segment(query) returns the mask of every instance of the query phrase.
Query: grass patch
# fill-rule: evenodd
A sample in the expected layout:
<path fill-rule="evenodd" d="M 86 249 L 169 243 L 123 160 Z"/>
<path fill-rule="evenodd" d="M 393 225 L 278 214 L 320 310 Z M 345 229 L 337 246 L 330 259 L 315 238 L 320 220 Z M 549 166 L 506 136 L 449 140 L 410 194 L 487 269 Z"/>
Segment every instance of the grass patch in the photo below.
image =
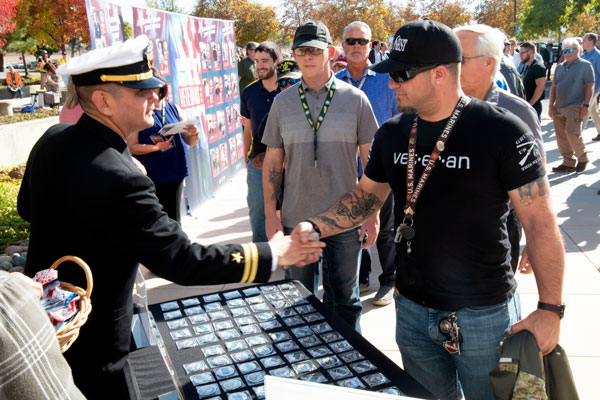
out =
<path fill-rule="evenodd" d="M 11 116 L 0 116 L 0 125 L 4 125 L 9 124 L 26 121 L 44 118 L 55 116 L 59 116 L 60 112 L 58 108 L 43 108 L 31 113 L 24 113 L 16 112 Z"/>
<path fill-rule="evenodd" d="M 17 197 L 25 167 L 22 165 L 8 169 L 0 169 L 0 251 L 3 251 L 9 245 L 29 239 L 29 223 L 18 216 L 17 209 Z"/>

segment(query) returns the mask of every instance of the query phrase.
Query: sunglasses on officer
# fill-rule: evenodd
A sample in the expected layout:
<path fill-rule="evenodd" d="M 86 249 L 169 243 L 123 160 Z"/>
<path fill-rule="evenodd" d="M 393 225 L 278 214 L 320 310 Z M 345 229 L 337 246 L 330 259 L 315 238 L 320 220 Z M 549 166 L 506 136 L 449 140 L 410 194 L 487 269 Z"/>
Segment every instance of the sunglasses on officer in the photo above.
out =
<path fill-rule="evenodd" d="M 345 43 L 352 46 L 356 44 L 357 43 L 363 46 L 367 45 L 370 41 L 368 39 L 362 38 L 346 38 L 345 41 Z"/>
<path fill-rule="evenodd" d="M 423 66 L 411 68 L 407 70 L 395 71 L 389 72 L 391 79 L 398 83 L 406 82 L 412 79 L 419 74 L 426 71 L 431 70 L 437 67 L 437 65 L 426 65 L 428 66 Z"/>
<path fill-rule="evenodd" d="M 562 50 L 562 54 L 571 53 L 572 53 L 577 49 L 573 48 L 568 48 L 570 49 L 566 49 Z"/>
<path fill-rule="evenodd" d="M 278 80 L 278 83 L 279 87 L 284 88 L 288 87 L 286 86 L 291 86 L 299 82 L 300 80 L 301 79 L 293 78 L 286 78 L 288 79 L 284 79 Z"/>

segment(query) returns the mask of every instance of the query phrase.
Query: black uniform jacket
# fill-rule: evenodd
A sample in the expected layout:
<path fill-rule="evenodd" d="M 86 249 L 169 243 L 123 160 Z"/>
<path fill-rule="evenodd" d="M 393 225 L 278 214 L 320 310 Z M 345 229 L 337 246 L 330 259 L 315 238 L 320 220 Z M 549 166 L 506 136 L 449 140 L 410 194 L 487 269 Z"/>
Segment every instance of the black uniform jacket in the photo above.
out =
<path fill-rule="evenodd" d="M 53 126 L 40 139 L 31 151 L 18 198 L 18 213 L 31 223 L 31 235 L 25 271 L 28 276 L 48 267 L 58 258 L 65 255 L 78 256 L 88 263 L 93 273 L 92 311 L 76 342 L 65 354 L 73 371 L 75 382 L 86 396 L 97 398 L 109 385 L 120 385 L 123 366 L 130 348 L 130 331 L 132 316 L 132 289 L 139 262 L 158 275 L 181 285 L 214 284 L 236 282 L 266 282 L 270 278 L 272 258 L 268 243 L 236 245 L 215 245 L 206 247 L 191 243 L 178 224 L 167 217 L 157 199 L 152 181 L 135 167 L 125 141 L 117 134 L 84 113 L 76 125 L 65 124 Z M 59 279 L 85 288 L 85 278 L 80 268 L 73 264 L 59 267 Z"/>

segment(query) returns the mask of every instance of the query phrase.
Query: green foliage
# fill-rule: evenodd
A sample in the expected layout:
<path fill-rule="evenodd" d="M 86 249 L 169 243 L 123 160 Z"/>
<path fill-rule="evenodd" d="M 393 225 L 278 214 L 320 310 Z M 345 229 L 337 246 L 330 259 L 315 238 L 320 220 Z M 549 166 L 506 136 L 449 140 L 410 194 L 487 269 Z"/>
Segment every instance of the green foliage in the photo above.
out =
<path fill-rule="evenodd" d="M 29 238 L 29 223 L 20 218 L 17 212 L 17 196 L 21 184 L 22 172 L 25 167 L 21 166 L 9 170 L 5 169 L 0 169 L 0 249 L 2 250 L 11 244 Z"/>
<path fill-rule="evenodd" d="M 595 27 L 598 23 L 598 13 L 600 13 L 600 0 L 524 0 L 522 4 L 522 11 L 519 16 L 518 20 L 521 28 L 519 35 L 522 39 L 528 39 L 547 34 L 550 31 L 579 35 L 583 32 L 596 31 L 591 27 Z"/>
<path fill-rule="evenodd" d="M 184 10 L 175 3 L 178 3 L 174 0 L 146 0 L 148 7 L 176 13 L 184 13 Z"/>
<path fill-rule="evenodd" d="M 10 116 L 6 115 L 4 116 L 0 116 L 0 125 L 4 125 L 33 120 L 55 116 L 59 116 L 60 112 L 57 108 L 48 109 L 50 108 L 44 108 L 31 113 L 16 113 Z"/>
<path fill-rule="evenodd" d="M 123 29 L 124 39 L 126 40 L 132 38 L 133 38 L 133 29 L 131 24 L 127 21 L 123 21 Z"/>

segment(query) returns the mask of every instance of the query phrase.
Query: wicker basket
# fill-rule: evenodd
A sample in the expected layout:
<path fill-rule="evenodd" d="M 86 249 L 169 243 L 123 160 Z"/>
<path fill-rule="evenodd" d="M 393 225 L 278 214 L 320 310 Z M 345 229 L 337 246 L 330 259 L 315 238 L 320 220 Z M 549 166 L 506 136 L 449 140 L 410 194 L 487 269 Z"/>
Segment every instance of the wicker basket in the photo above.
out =
<path fill-rule="evenodd" d="M 82 268 L 85 273 L 87 282 L 87 291 L 68 283 L 60 281 L 60 285 L 62 289 L 76 293 L 81 297 L 78 301 L 79 310 L 75 316 L 66 324 L 61 327 L 56 333 L 59 343 L 61 352 L 64 353 L 73 343 L 77 338 L 79 334 L 80 328 L 84 325 L 87 320 L 92 307 L 90 298 L 93 287 L 93 280 L 90 268 L 82 259 L 74 256 L 64 256 L 54 262 L 50 268 L 55 269 L 64 262 L 69 261 L 76 263 Z"/>

